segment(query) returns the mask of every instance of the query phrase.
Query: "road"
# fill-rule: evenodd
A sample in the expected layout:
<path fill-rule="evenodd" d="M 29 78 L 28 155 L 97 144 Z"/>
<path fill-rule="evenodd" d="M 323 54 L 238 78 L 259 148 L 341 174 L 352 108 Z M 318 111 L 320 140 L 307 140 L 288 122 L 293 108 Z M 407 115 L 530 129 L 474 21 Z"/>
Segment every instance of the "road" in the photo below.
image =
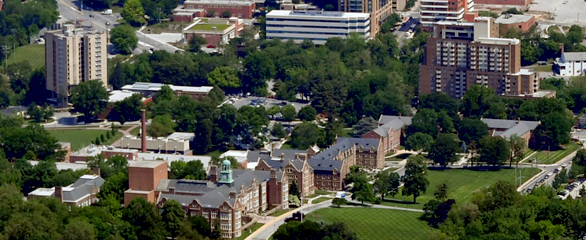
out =
<path fill-rule="evenodd" d="M 120 18 L 120 14 L 114 13 L 111 15 L 104 15 L 99 11 L 94 11 L 84 6 L 84 9 L 80 11 L 76 1 L 68 0 L 57 0 L 59 13 L 63 18 L 74 21 L 77 20 L 83 20 L 85 26 L 90 24 L 96 28 L 102 30 L 108 30 L 119 24 L 115 21 Z M 140 42 L 147 44 L 155 50 L 164 50 L 171 53 L 175 53 L 177 51 L 183 51 L 171 45 L 152 39 L 137 31 L 136 34 Z M 112 25 L 107 26 L 107 22 Z"/>
<path fill-rule="evenodd" d="M 420 24 L 420 6 L 419 1 L 416 1 L 415 5 L 409 11 L 402 13 L 400 13 L 401 15 L 409 18 L 401 27 L 394 32 L 394 34 L 400 46 L 408 39 L 409 39 L 410 35 L 408 32 L 410 26 L 415 23 L 416 24 Z"/>
<path fill-rule="evenodd" d="M 293 214 L 285 214 L 275 218 L 275 220 L 264 225 L 256 231 L 246 238 L 246 240 L 264 240 L 269 239 L 272 234 L 283 224 L 285 219 L 291 216 Z M 303 206 L 299 209 L 302 213 L 307 214 L 313 211 L 324 208 L 330 207 L 331 203 L 331 199 L 317 204 L 312 204 Z"/>

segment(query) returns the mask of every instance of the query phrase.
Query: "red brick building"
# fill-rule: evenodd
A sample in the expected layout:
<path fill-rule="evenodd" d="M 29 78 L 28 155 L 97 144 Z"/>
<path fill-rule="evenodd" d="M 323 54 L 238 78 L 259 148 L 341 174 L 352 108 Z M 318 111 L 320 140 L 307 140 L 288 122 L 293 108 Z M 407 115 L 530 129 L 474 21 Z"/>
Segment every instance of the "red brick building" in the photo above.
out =
<path fill-rule="evenodd" d="M 536 24 L 535 20 L 535 16 L 527 15 L 522 15 L 506 14 L 501 16 L 495 20 L 495 24 L 499 24 L 501 34 L 506 32 L 510 29 L 514 29 L 519 32 L 523 32 L 527 31 Z"/>
<path fill-rule="evenodd" d="M 124 192 L 124 204 L 128 205 L 134 198 L 139 197 L 143 198 L 149 202 L 156 203 L 156 199 L 155 190 L 160 180 L 168 178 L 168 166 L 166 161 L 146 161 L 139 161 L 133 164 L 128 167 L 129 175 L 129 189 Z"/>
<path fill-rule="evenodd" d="M 224 17 L 226 12 L 230 12 L 230 17 L 234 17 L 246 19 L 252 19 L 256 6 L 255 2 L 242 0 L 235 0 L 231 1 L 227 0 L 219 0 L 215 1 L 207 0 L 186 0 L 183 5 L 180 5 L 173 10 L 173 21 L 189 21 L 196 17 Z"/>
<path fill-rule="evenodd" d="M 386 154 L 381 138 L 338 138 L 337 141 L 348 141 L 356 146 L 356 165 L 369 169 L 380 169 L 384 168 L 385 164 L 385 160 L 384 158 Z"/>
<path fill-rule="evenodd" d="M 402 129 L 406 126 L 411 124 L 412 117 L 399 116 L 395 116 L 381 115 L 378 122 L 379 127 L 363 135 L 362 138 L 369 138 L 380 139 L 380 144 L 382 144 L 381 151 L 382 149 L 385 155 L 399 149 L 401 142 Z"/>
<path fill-rule="evenodd" d="M 284 159 L 276 160 L 267 159 L 265 160 L 260 160 L 255 170 L 260 171 L 264 171 L 272 169 L 278 170 L 282 170 L 288 176 L 289 184 L 296 183 L 301 194 L 301 196 L 307 196 L 315 193 L 314 184 L 314 171 L 312 167 L 307 163 L 306 159 L 297 159 L 299 158 L 291 159 Z"/>
<path fill-rule="evenodd" d="M 251 214 L 257 215 L 270 209 L 288 209 L 288 175 L 282 171 L 273 169 L 269 171 L 231 170 L 230 162 L 226 159 L 219 170 L 215 165 L 210 167 L 207 181 L 195 180 L 187 180 L 165 179 L 160 180 L 156 189 L 158 206 L 162 208 L 167 200 L 177 200 L 189 216 L 202 216 L 207 219 L 213 230 L 218 222 L 223 238 L 228 239 L 240 237 L 245 228 L 255 223 Z"/>

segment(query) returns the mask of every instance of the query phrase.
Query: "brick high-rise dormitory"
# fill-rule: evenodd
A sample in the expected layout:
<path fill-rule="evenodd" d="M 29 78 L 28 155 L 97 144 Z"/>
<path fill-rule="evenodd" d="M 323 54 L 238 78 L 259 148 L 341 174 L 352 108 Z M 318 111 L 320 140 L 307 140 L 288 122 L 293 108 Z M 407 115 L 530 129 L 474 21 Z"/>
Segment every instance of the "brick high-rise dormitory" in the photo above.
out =
<path fill-rule="evenodd" d="M 499 29 L 492 18 L 486 17 L 478 17 L 472 22 L 452 22 L 442 21 L 435 24 L 433 34 L 427 41 L 426 56 L 420 70 L 420 93 L 424 94 L 438 92 L 444 92 L 455 98 L 461 98 L 469 87 L 473 85 L 483 85 L 494 90 L 496 94 L 514 96 L 535 94 L 539 89 L 539 84 L 536 73 L 521 68 L 521 43 L 519 39 L 498 38 Z"/>

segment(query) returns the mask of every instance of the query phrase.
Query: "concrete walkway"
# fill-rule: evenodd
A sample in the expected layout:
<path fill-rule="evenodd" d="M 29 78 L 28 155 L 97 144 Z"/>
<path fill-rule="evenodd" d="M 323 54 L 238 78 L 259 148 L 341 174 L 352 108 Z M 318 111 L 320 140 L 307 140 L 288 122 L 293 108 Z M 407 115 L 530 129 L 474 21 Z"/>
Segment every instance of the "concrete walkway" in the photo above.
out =
<path fill-rule="evenodd" d="M 134 125 L 129 128 L 125 130 L 117 130 L 123 134 L 123 136 L 112 144 L 111 145 L 111 146 L 118 147 L 120 144 L 123 138 L 128 135 L 132 135 L 131 134 L 130 132 L 136 128 L 140 127 L 140 125 Z"/>

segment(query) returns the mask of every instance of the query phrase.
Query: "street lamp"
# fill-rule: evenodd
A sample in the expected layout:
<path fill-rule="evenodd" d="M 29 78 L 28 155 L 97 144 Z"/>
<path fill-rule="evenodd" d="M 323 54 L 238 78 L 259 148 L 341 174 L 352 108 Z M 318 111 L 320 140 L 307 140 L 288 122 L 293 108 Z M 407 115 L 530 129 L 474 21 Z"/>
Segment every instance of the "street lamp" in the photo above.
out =
<path fill-rule="evenodd" d="M 216 26 L 212 26 L 213 31 L 214 29 L 214 34 L 217 35 L 217 27 Z M 218 41 L 219 42 L 215 44 L 218 45 L 220 43 L 221 39 Z"/>

